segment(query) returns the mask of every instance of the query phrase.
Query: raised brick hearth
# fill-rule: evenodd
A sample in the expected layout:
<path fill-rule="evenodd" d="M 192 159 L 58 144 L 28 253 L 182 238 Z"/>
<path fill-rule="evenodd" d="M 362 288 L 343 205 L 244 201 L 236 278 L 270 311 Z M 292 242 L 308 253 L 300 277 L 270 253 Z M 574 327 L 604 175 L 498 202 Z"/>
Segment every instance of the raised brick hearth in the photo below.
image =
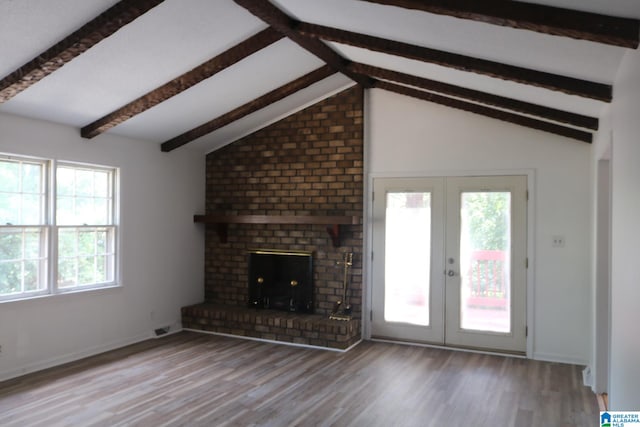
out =
<path fill-rule="evenodd" d="M 205 224 L 205 304 L 183 308 L 183 327 L 238 335 L 337 348 L 345 348 L 360 339 L 362 307 L 362 267 L 363 165 L 363 90 L 355 86 L 207 155 L 206 166 L 206 215 L 333 216 L 357 217 L 356 224 L 341 225 L 340 247 L 334 247 L 324 224 L 228 224 L 225 239 L 221 239 L 216 224 Z M 248 309 L 248 252 L 252 249 L 266 249 L 313 252 L 314 315 Z M 342 297 L 343 269 L 337 263 L 343 260 L 345 251 L 353 253 L 348 297 L 354 319 L 348 322 L 327 319 L 335 304 Z"/>
<path fill-rule="evenodd" d="M 271 310 L 258 310 L 240 307 L 226 306 L 205 303 L 182 308 L 182 318 L 183 328 L 255 338 L 345 350 L 360 340 L 360 319 L 354 319 L 347 321 L 329 320 L 327 316 L 302 314 Z"/>

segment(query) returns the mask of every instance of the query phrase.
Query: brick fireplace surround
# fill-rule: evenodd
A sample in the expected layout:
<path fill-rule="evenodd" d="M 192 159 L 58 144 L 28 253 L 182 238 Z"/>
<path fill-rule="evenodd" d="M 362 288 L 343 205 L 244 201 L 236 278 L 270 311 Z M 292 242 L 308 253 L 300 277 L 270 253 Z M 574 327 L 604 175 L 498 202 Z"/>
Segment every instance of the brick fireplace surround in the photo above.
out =
<path fill-rule="evenodd" d="M 216 224 L 203 225 L 205 236 L 205 303 L 182 308 L 182 323 L 184 328 L 339 349 L 346 349 L 361 338 L 362 297 L 363 133 L 363 90 L 355 86 L 273 124 L 208 155 L 206 161 L 206 215 L 269 215 L 356 216 L 358 225 L 341 225 L 340 247 L 334 247 L 324 225 L 296 224 L 228 224 L 226 243 L 218 236 Z M 247 252 L 251 249 L 299 250 L 313 252 L 315 314 L 305 314 L 247 308 L 248 278 Z M 337 264 L 346 252 L 353 252 L 348 298 L 352 306 L 353 317 L 351 321 L 328 320 L 335 302 L 341 299 L 343 282 L 343 267 Z"/>

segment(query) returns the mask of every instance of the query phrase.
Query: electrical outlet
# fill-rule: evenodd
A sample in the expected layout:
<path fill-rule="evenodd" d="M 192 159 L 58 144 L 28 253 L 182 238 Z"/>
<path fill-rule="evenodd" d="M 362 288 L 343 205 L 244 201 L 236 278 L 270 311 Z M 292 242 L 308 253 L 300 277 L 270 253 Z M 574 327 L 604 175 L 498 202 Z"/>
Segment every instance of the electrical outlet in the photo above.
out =
<path fill-rule="evenodd" d="M 559 248 L 565 247 L 565 240 L 564 236 L 553 236 L 552 239 L 552 247 Z"/>

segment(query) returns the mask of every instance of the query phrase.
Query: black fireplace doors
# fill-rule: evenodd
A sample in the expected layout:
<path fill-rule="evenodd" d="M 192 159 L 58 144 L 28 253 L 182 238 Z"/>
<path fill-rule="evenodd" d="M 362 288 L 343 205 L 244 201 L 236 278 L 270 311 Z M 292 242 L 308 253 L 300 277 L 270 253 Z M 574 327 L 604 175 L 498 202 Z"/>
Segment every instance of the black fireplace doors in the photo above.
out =
<path fill-rule="evenodd" d="M 312 254 L 308 252 L 265 250 L 251 250 L 249 254 L 249 287 L 248 306 L 256 308 L 281 310 L 293 312 L 313 313 L 314 306 L 313 299 L 313 265 Z"/>

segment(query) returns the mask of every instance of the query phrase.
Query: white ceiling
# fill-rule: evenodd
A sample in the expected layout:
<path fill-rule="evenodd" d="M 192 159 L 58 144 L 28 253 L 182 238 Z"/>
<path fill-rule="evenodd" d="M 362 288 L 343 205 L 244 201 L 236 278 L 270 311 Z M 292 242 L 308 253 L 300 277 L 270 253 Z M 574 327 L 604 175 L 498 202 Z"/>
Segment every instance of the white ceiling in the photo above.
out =
<path fill-rule="evenodd" d="M 0 106 L 0 112 L 47 120 L 81 128 L 206 61 L 268 26 L 231 0 L 167 0 L 50 75 Z M 591 42 L 547 35 L 353 0 L 273 0 L 275 4 L 290 15 L 300 20 L 504 63 L 608 84 L 612 83 L 625 49 Z M 109 132 L 158 144 L 221 115 L 321 66 L 323 62 L 287 39 L 283 39 L 184 92 L 113 128 Z M 116 0 L 0 0 L 0 78 L 7 75 L 115 4 Z M 596 117 L 600 115 L 604 103 L 553 91 L 334 43 L 328 44 L 347 59 L 507 97 Z M 224 145 L 261 127 L 353 84 L 351 80 L 341 75 L 335 75 L 281 101 L 196 140 L 187 146 L 206 152 Z M 640 19 L 640 0 L 529 0 L 529 2 Z"/>

